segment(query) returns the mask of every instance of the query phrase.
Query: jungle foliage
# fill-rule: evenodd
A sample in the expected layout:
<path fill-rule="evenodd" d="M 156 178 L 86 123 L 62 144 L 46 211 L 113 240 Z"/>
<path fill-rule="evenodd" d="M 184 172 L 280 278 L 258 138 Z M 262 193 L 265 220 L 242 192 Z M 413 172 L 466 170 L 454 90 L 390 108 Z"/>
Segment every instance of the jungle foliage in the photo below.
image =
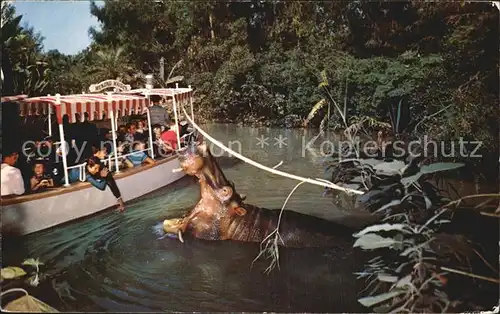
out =
<path fill-rule="evenodd" d="M 443 313 L 476 310 L 488 310 L 498 304 L 499 271 L 498 264 L 499 251 L 498 240 L 500 209 L 498 205 L 499 194 L 469 195 L 452 201 L 453 196 L 438 187 L 436 178 L 440 173 L 460 169 L 465 164 L 449 162 L 426 163 L 421 159 L 414 159 L 407 163 L 397 160 L 372 164 L 363 159 L 341 161 L 335 156 L 331 162 L 332 183 L 347 184 L 366 193 L 356 199 L 356 205 L 364 208 L 380 218 L 380 223 L 369 226 L 354 234 L 355 240 L 353 246 L 375 254 L 356 275 L 366 281 L 366 288 L 358 302 L 376 312 Z M 475 204 L 468 201 L 476 200 Z"/>
<path fill-rule="evenodd" d="M 397 132 L 433 134 L 436 138 L 456 139 L 460 137 L 482 141 L 486 150 L 497 153 L 499 116 L 498 107 L 498 10 L 489 3 L 469 2 L 426 3 L 419 1 L 395 2 L 372 2 L 362 1 L 340 2 L 260 1 L 236 2 L 181 2 L 125 0 L 107 1 L 102 5 L 90 4 L 91 13 L 100 21 L 100 28 L 88 30 L 93 39 L 91 46 L 76 55 L 66 56 L 56 51 L 42 52 L 42 37 L 29 28 L 19 26 L 21 19 L 9 4 L 2 5 L 3 41 L 14 71 L 14 93 L 27 93 L 31 95 L 79 93 L 87 89 L 90 84 L 103 79 L 117 78 L 135 86 L 142 86 L 144 74 L 153 73 L 158 77 L 160 58 L 164 58 L 166 72 L 178 63 L 174 74 L 186 77 L 182 84 L 190 84 L 196 88 L 196 105 L 198 116 L 206 119 L 244 123 L 301 125 L 315 104 L 324 99 L 346 99 L 348 115 L 352 117 L 367 117 L 388 123 L 396 107 L 401 106 L 403 114 Z M 334 111 L 325 126 L 340 127 Z M 328 79 L 329 96 L 319 84 Z M 318 126 L 323 117 L 311 120 L 309 125 Z M 425 124 L 417 123 L 427 117 Z M 446 108 L 443 114 L 433 115 Z"/>

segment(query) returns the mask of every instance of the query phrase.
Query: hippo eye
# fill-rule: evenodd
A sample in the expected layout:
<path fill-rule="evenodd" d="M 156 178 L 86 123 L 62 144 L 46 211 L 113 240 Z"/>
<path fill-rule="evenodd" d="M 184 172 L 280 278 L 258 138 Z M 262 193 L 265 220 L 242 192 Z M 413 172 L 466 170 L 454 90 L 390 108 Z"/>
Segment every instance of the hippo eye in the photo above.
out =
<path fill-rule="evenodd" d="M 224 186 L 222 189 L 222 193 L 224 196 L 228 196 L 232 194 L 232 189 L 230 187 Z"/>

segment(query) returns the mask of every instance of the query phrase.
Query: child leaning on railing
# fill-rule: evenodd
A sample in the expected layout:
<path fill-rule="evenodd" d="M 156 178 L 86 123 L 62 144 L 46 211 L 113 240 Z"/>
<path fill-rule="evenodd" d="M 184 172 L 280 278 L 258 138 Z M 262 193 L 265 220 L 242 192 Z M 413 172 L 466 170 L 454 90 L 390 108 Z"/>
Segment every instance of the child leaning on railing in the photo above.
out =
<path fill-rule="evenodd" d="M 104 165 L 98 157 L 94 156 L 87 160 L 85 168 L 86 180 L 90 183 L 95 187 L 103 191 L 105 190 L 106 186 L 108 186 L 115 197 L 116 197 L 120 212 L 123 212 L 125 210 L 125 206 L 121 196 L 121 193 L 111 173 L 108 168 L 104 166 Z"/>

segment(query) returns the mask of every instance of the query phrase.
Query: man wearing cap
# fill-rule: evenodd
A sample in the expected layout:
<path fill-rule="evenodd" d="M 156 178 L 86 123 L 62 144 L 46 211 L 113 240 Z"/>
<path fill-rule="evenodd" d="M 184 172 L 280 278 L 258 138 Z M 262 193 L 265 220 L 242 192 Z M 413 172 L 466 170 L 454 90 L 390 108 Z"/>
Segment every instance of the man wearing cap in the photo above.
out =
<path fill-rule="evenodd" d="M 169 120 L 169 116 L 166 108 L 163 107 L 159 105 L 161 98 L 159 95 L 154 95 L 150 97 L 153 104 L 151 107 L 149 107 L 151 123 L 152 127 L 159 126 L 165 128 Z"/>

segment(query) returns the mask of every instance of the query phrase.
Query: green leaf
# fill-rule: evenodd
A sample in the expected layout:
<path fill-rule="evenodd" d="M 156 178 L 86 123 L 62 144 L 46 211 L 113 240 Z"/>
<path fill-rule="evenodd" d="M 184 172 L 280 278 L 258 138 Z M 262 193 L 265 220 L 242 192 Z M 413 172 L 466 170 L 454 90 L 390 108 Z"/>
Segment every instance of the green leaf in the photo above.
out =
<path fill-rule="evenodd" d="M 399 288 L 405 287 L 406 286 L 411 285 L 411 280 L 412 276 L 411 274 L 402 278 L 396 283 L 396 287 Z"/>
<path fill-rule="evenodd" d="M 1 269 L 1 278 L 4 279 L 12 279 L 16 278 L 21 277 L 27 274 L 22 268 L 16 267 L 7 267 Z"/>
<path fill-rule="evenodd" d="M 38 258 L 36 259 L 30 258 L 23 261 L 22 265 L 28 265 L 37 267 L 35 266 L 39 265 L 44 265 L 44 263 L 40 262 Z"/>
<path fill-rule="evenodd" d="M 402 289 L 398 289 L 392 291 L 375 296 L 365 297 L 357 300 L 364 306 L 367 307 L 371 307 L 375 305 L 393 298 L 401 294 L 406 292 L 407 291 Z"/>
<path fill-rule="evenodd" d="M 400 170 L 405 166 L 404 162 L 396 160 L 392 162 L 383 162 L 378 164 L 373 167 L 377 172 L 390 175 L 393 174 L 400 174 Z"/>
<path fill-rule="evenodd" d="M 419 180 L 422 175 L 427 174 L 443 171 L 451 170 L 460 168 L 466 165 L 462 163 L 448 163 L 444 162 L 442 163 L 435 163 L 428 165 L 422 166 L 419 172 L 411 176 L 407 177 L 401 179 L 401 183 L 406 187 L 410 186 L 410 185 Z"/>
<path fill-rule="evenodd" d="M 379 273 L 377 276 L 378 280 L 384 282 L 389 282 L 393 283 L 399 280 L 397 276 L 393 276 L 386 274 Z"/>
<path fill-rule="evenodd" d="M 324 69 L 320 74 L 321 78 L 322 81 L 320 82 L 319 87 L 322 88 L 320 87 L 325 87 L 329 85 L 327 77 L 326 72 Z"/>
<path fill-rule="evenodd" d="M 324 99 L 322 99 L 316 103 L 311 110 L 306 119 L 305 123 L 308 123 L 316 114 L 326 103 L 326 100 Z"/>
<path fill-rule="evenodd" d="M 399 200 L 394 200 L 384 205 L 374 212 L 375 213 L 377 213 L 381 212 L 387 208 L 397 205 L 401 204 L 401 201 Z"/>
<path fill-rule="evenodd" d="M 353 235 L 354 237 L 359 238 L 359 237 L 371 232 L 388 231 L 395 230 L 404 231 L 405 225 L 403 224 L 393 224 L 385 223 L 383 224 L 375 225 L 367 227 L 359 232 Z"/>
<path fill-rule="evenodd" d="M 418 179 L 424 174 L 420 171 L 419 172 L 411 176 L 405 177 L 400 180 L 401 184 L 402 184 L 406 187 L 410 186 L 410 185 L 419 180 Z"/>
<path fill-rule="evenodd" d="M 437 172 L 442 171 L 446 171 L 460 168 L 465 166 L 465 164 L 463 163 L 459 163 L 444 162 L 440 163 L 435 163 L 428 165 L 422 166 L 421 168 L 421 172 L 425 174 L 428 174 Z"/>
<path fill-rule="evenodd" d="M 381 248 L 385 247 L 389 247 L 395 244 L 396 242 L 395 240 L 390 238 L 386 238 L 373 234 L 369 233 L 371 234 L 366 234 L 361 237 L 357 240 L 355 242 L 353 246 L 354 247 L 359 247 L 366 250 L 373 249 Z"/>
<path fill-rule="evenodd" d="M 34 275 L 32 276 L 28 279 L 28 283 L 32 286 L 37 287 L 39 284 L 39 279 L 38 275 Z"/>

